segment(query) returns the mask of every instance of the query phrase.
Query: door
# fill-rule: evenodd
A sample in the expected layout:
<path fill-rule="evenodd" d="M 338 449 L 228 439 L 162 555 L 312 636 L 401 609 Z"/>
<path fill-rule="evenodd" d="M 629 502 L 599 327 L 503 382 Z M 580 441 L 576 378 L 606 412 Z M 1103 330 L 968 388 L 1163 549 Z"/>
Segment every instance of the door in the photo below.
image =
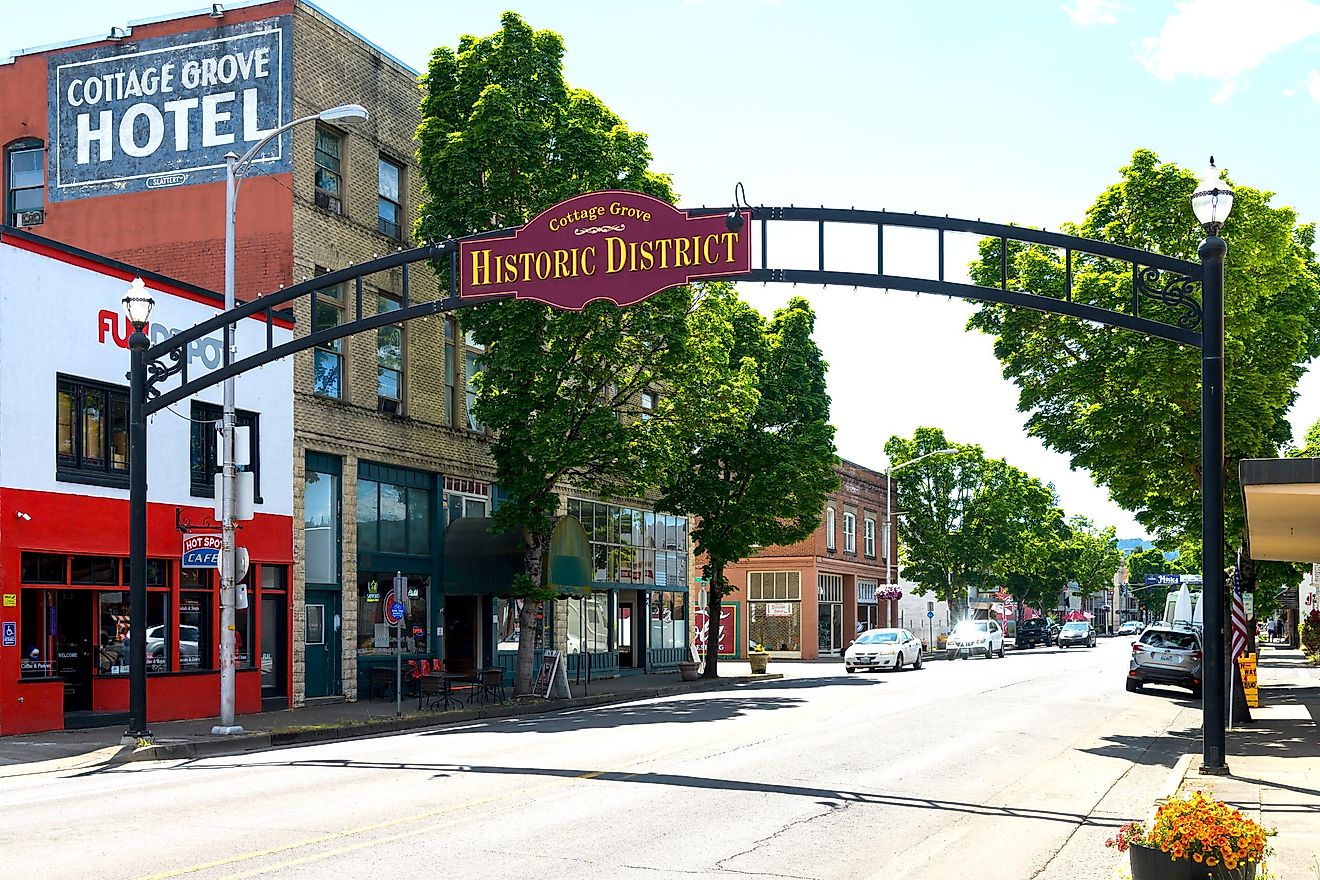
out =
<path fill-rule="evenodd" d="M 478 598 L 474 596 L 462 596 L 450 595 L 445 597 L 444 613 L 445 617 L 445 626 L 444 662 L 447 670 L 455 672 L 470 672 L 476 668 L 478 643 L 477 638 L 477 624 Z"/>
<path fill-rule="evenodd" d="M 818 649 L 820 655 L 840 653 L 842 647 L 842 605 L 835 603 L 821 603 L 819 607 L 818 636 Z"/>
<path fill-rule="evenodd" d="M 635 621 L 634 602 L 622 602 L 618 604 L 616 624 L 616 646 L 618 651 L 620 667 L 631 668 L 635 666 L 633 628 Z"/>
<path fill-rule="evenodd" d="M 287 701 L 286 637 L 287 627 L 286 601 L 287 594 L 278 593 L 270 595 L 263 595 L 261 600 L 260 647 L 262 700 Z"/>
<path fill-rule="evenodd" d="M 336 590 L 309 590 L 304 610 L 304 651 L 306 686 L 306 696 L 312 698 L 338 695 L 342 693 L 341 672 L 341 628 L 340 593 Z"/>
<path fill-rule="evenodd" d="M 93 707 L 92 692 L 92 679 L 95 655 L 92 641 L 94 592 L 63 590 L 57 593 L 55 613 L 56 673 L 63 681 L 64 699 L 64 712 L 90 711 Z"/>

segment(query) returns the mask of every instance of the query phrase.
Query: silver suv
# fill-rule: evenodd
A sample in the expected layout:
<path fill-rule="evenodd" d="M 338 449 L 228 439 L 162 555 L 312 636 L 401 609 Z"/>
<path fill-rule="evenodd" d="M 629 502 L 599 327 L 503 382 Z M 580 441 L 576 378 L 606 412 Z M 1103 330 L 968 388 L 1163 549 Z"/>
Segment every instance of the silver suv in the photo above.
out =
<path fill-rule="evenodd" d="M 1190 689 L 1194 698 L 1200 698 L 1202 690 L 1201 670 L 1202 662 L 1202 646 L 1199 633 L 1192 628 L 1159 624 L 1146 628 L 1137 641 L 1133 641 L 1130 668 L 1126 681 L 1126 690 L 1137 693 L 1145 683 L 1173 685 Z"/>

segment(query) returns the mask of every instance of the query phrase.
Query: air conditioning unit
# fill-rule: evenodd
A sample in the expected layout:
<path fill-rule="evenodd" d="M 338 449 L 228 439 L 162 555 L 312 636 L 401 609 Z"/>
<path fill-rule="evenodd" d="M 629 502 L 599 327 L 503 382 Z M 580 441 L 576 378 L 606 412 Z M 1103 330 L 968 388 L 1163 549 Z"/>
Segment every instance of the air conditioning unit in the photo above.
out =
<path fill-rule="evenodd" d="M 315 203 L 317 207 L 330 211 L 337 214 L 342 214 L 341 199 L 331 196 L 326 192 L 318 190 L 315 194 Z"/>
<path fill-rule="evenodd" d="M 401 406 L 399 400 L 382 397 L 378 399 L 380 412 L 396 415 L 400 414 Z"/>
<path fill-rule="evenodd" d="M 33 211 L 19 212 L 15 215 L 16 219 L 15 225 L 18 227 L 28 227 L 42 225 L 44 222 L 44 210 L 37 210 Z"/>

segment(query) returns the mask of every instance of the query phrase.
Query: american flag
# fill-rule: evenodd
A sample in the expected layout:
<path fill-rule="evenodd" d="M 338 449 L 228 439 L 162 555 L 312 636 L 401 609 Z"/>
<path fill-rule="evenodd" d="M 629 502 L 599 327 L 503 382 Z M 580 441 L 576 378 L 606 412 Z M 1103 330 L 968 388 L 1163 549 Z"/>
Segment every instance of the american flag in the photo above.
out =
<path fill-rule="evenodd" d="M 1248 643 L 1247 634 L 1247 622 L 1242 597 L 1240 570 L 1240 555 L 1234 568 L 1233 577 L 1233 586 L 1231 610 L 1231 662 L 1235 662 L 1237 658 L 1246 652 Z"/>

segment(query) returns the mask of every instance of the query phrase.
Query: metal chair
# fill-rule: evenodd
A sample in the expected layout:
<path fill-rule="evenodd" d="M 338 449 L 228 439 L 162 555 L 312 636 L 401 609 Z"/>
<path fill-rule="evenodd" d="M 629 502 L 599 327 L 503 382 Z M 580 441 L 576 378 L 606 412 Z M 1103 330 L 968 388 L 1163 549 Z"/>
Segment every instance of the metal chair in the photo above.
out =
<path fill-rule="evenodd" d="M 507 701 L 504 683 L 504 672 L 502 668 L 496 667 L 487 667 L 478 671 L 480 694 L 483 703 L 487 697 L 495 699 L 502 703 Z"/>

